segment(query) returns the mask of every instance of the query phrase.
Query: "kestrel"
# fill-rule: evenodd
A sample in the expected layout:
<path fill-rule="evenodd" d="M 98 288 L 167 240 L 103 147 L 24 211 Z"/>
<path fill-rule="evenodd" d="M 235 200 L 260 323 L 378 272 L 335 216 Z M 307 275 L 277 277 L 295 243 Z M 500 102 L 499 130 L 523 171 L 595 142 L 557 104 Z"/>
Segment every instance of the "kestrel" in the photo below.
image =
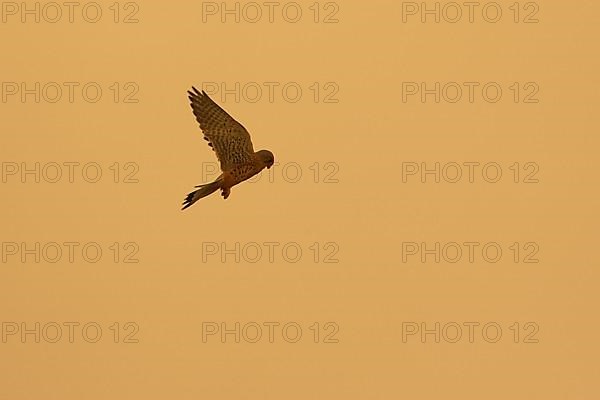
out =
<path fill-rule="evenodd" d="M 189 98 L 193 112 L 204 135 L 204 139 L 209 142 L 209 146 L 214 150 L 219 161 L 222 173 L 214 182 L 196 186 L 198 189 L 188 194 L 183 204 L 182 210 L 186 209 L 200 199 L 211 194 L 221 188 L 223 198 L 227 200 L 232 187 L 252 177 L 262 171 L 265 167 L 270 168 L 274 162 L 274 155 L 267 150 L 254 151 L 250 135 L 246 129 L 213 101 L 204 91 L 200 92 L 193 86 L 193 91 L 188 91 Z"/>

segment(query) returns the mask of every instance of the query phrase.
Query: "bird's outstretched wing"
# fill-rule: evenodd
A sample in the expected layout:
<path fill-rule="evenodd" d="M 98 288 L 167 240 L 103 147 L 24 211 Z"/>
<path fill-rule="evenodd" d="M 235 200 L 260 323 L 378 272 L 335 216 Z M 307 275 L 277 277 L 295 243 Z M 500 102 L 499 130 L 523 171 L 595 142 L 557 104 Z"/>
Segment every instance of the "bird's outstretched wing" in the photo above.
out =
<path fill-rule="evenodd" d="M 236 165 L 252 163 L 253 159 L 254 151 L 250 136 L 246 129 L 229 115 L 211 99 L 204 91 L 200 92 L 193 86 L 192 91 L 188 91 L 189 98 L 193 112 L 204 134 L 204 138 L 214 150 L 220 162 L 221 168 L 224 172 Z"/>

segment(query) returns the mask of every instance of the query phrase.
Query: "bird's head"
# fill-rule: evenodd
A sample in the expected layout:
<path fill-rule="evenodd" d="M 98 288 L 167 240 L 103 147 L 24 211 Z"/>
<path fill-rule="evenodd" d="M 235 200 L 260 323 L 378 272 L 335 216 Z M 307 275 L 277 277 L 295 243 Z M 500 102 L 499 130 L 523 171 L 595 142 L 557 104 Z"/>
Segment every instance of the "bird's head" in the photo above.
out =
<path fill-rule="evenodd" d="M 266 150 L 261 150 L 256 153 L 258 158 L 260 159 L 267 168 L 268 170 L 274 163 L 274 156 L 270 151 Z"/>

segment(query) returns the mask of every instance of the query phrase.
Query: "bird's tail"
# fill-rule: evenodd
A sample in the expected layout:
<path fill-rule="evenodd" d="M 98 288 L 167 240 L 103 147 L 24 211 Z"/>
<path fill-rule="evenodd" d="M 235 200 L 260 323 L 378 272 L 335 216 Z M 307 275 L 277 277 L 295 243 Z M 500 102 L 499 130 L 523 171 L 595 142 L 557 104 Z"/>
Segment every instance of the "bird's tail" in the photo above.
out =
<path fill-rule="evenodd" d="M 200 199 L 209 195 L 221 188 L 222 182 L 222 177 L 219 177 L 218 179 L 211 183 L 196 186 L 198 189 L 188 194 L 186 198 L 183 203 L 183 210 L 189 207 L 193 204 Z"/>

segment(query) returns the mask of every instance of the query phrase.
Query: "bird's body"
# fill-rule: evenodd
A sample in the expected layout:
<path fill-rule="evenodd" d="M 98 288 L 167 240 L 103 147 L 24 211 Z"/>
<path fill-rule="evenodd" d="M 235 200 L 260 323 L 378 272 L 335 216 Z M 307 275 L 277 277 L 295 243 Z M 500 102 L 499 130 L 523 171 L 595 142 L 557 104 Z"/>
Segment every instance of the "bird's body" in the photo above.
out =
<path fill-rule="evenodd" d="M 197 186 L 197 190 L 188 194 L 182 206 L 184 210 L 200 199 L 220 189 L 224 199 L 228 199 L 232 187 L 248 179 L 261 172 L 265 167 L 270 168 L 274 162 L 274 155 L 268 150 L 254 151 L 250 136 L 246 129 L 209 98 L 204 91 L 200 92 L 192 86 L 193 91 L 188 91 L 193 112 L 204 134 L 204 138 L 214 150 L 220 162 L 222 173 L 214 182 Z"/>

